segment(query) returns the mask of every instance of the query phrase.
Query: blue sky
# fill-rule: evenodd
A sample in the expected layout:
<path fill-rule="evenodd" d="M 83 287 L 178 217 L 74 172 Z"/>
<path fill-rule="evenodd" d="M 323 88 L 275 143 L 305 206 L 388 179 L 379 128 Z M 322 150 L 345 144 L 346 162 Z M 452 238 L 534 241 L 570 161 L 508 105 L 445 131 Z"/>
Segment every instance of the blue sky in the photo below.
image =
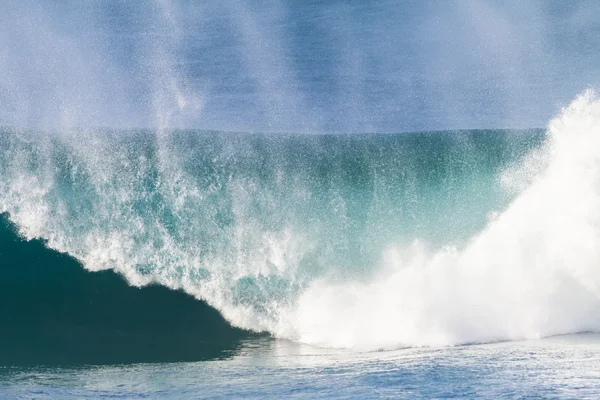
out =
<path fill-rule="evenodd" d="M 594 1 L 353 1 L 273 1 L 257 2 L 227 1 L 167 1 L 141 2 L 89 0 L 61 1 L 6 1 L 0 19 L 0 124 L 51 129 L 89 126 L 193 128 L 251 132 L 389 132 L 445 129 L 541 127 L 579 92 L 600 84 L 600 2 Z"/>

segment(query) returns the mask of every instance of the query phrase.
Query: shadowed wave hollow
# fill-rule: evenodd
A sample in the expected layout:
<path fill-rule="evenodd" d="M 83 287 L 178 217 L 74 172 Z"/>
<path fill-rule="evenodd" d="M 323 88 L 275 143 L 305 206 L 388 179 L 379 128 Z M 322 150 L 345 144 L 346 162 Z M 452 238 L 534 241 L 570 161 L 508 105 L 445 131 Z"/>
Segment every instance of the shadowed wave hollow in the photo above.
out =
<path fill-rule="evenodd" d="M 0 214 L 0 365 L 49 364 L 103 364 L 143 362 L 192 361 L 226 357 L 232 354 L 244 339 L 252 334 L 230 326 L 216 310 L 184 293 L 157 286 L 138 288 L 130 286 L 119 276 L 111 271 L 89 272 L 70 256 L 48 249 L 41 240 L 25 241 L 19 237 L 13 224 L 9 222 L 7 214 Z"/>

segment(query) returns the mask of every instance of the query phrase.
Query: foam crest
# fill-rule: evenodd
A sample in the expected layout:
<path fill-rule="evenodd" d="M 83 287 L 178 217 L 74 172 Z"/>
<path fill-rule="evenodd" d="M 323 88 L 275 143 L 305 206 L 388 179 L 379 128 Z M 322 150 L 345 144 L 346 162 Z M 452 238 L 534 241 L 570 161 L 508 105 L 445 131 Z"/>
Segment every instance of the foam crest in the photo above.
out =
<path fill-rule="evenodd" d="M 600 100 L 591 90 L 580 96 L 549 124 L 549 142 L 535 158 L 544 165 L 526 189 L 479 234 L 474 236 L 463 248 L 446 248 L 435 253 L 416 248 L 408 258 L 398 250 L 388 253 L 378 274 L 371 281 L 337 284 L 326 279 L 317 280 L 301 295 L 290 317 L 290 330 L 281 334 L 315 345 L 367 349 L 392 348 L 405 346 L 446 345 L 530 338 L 600 329 L 600 189 Z M 530 171 L 530 157 L 522 167 Z"/>

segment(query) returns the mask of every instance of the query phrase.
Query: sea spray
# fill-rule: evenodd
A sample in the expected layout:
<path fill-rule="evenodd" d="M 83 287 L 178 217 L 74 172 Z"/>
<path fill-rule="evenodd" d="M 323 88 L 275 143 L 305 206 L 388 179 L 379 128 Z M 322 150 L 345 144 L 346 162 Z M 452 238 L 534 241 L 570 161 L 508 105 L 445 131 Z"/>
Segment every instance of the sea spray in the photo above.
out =
<path fill-rule="evenodd" d="M 293 328 L 289 334 L 302 341 L 318 345 L 367 349 L 430 345 L 446 345 L 532 338 L 600 329 L 600 275 L 598 269 L 600 255 L 600 100 L 590 91 L 580 96 L 549 125 L 548 142 L 543 148 L 544 157 L 535 156 L 543 165 L 528 187 L 508 207 L 462 247 L 450 247 L 429 253 L 418 247 L 407 257 L 401 258 L 392 245 L 391 261 L 396 263 L 392 269 L 383 265 L 376 277 L 368 281 L 338 284 L 323 280 L 313 282 L 301 295 L 291 320 Z M 524 167 L 530 169 L 531 158 L 526 158 Z"/>
<path fill-rule="evenodd" d="M 467 269 L 478 246 L 474 236 L 506 220 L 504 211 L 518 193 L 502 186 L 502 172 L 514 167 L 532 151 L 543 147 L 546 140 L 544 131 L 474 131 L 357 135 L 272 135 L 185 131 L 68 130 L 55 132 L 39 132 L 5 129 L 0 136 L 0 210 L 8 212 L 24 237 L 44 237 L 50 247 L 69 253 L 91 270 L 113 269 L 137 287 L 151 283 L 182 289 L 218 309 L 233 325 L 319 345 L 372 348 L 503 339 L 506 335 L 477 323 L 483 314 L 490 322 L 505 315 L 489 308 L 491 304 L 509 304 L 502 291 L 494 294 L 485 278 L 492 265 Z M 490 294 L 487 301 L 480 301 L 479 292 Z M 499 214 L 489 226 L 490 214 Z M 462 318 L 473 323 L 461 325 Z"/>

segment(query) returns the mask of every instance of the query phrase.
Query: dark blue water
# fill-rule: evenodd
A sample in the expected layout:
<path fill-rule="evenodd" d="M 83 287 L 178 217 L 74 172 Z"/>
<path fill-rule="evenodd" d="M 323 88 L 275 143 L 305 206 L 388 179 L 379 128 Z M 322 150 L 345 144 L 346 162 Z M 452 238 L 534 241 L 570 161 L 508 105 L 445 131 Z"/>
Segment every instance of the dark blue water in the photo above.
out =
<path fill-rule="evenodd" d="M 227 357 L 240 347 L 240 341 L 262 336 L 233 328 L 216 310 L 184 293 L 157 286 L 138 288 L 129 286 L 124 279 L 109 271 L 89 273 L 75 260 L 67 255 L 50 250 L 39 240 L 27 242 L 17 236 L 14 225 L 9 222 L 6 215 L 0 215 L 0 338 L 0 362 L 1 366 L 79 365 L 151 362 L 196 361 Z"/>
<path fill-rule="evenodd" d="M 244 342 L 239 350 L 229 359 L 188 363 L 135 364 L 122 366 L 96 366 L 73 368 L 40 367 L 27 369 L 4 368 L 0 370 L 0 396 L 9 399 L 53 399 L 57 398 L 98 399 L 130 399 L 163 398 L 167 399 L 275 398 L 424 398 L 570 398 L 595 399 L 600 392 L 600 379 L 597 354 L 600 349 L 600 337 L 590 334 L 521 342 L 512 342 L 473 346 L 398 350 L 394 352 L 357 354 L 306 347 L 292 343 L 268 340 Z"/>

